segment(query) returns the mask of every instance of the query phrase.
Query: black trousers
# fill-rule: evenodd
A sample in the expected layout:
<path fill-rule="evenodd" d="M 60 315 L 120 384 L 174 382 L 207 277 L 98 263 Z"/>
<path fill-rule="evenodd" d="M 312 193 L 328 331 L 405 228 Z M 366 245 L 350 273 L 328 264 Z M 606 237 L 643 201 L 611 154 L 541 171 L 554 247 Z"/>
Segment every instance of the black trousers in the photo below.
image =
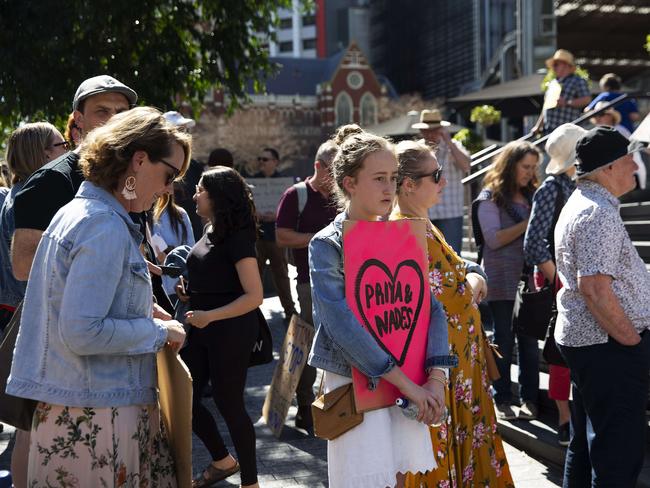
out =
<path fill-rule="evenodd" d="M 614 488 L 634 488 L 644 461 L 646 429 L 646 406 L 650 365 L 650 332 L 644 332 L 641 343 L 635 346 L 623 346 L 610 337 L 608 343 L 582 347 L 558 346 L 571 371 L 574 398 L 571 420 L 571 440 L 566 455 L 563 488 L 609 487 Z"/>
<path fill-rule="evenodd" d="M 214 460 L 224 459 L 229 453 L 219 432 L 214 418 L 202 403 L 202 393 L 208 381 L 211 382 L 214 401 L 227 426 L 234 445 L 241 468 L 241 484 L 246 485 L 257 483 L 256 448 L 256 439 L 253 424 L 245 408 L 244 392 L 250 355 L 258 334 L 258 320 L 254 311 L 239 317 L 210 324 L 203 329 L 193 328 L 190 333 L 187 346 L 181 351 L 181 357 L 188 367 L 193 379 L 193 413 L 192 425 L 193 431 L 205 445 Z"/>

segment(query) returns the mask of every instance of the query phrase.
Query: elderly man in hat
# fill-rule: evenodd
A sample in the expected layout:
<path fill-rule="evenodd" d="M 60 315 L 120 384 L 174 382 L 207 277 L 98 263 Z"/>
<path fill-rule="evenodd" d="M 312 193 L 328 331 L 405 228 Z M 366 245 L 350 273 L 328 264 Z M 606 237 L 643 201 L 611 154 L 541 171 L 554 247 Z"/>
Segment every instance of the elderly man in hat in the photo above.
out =
<path fill-rule="evenodd" d="M 628 148 L 628 140 L 612 127 L 596 127 L 585 134 L 576 144 L 577 187 L 560 214 L 555 233 L 555 250 L 558 274 L 563 286 L 558 295 L 558 314 L 554 337 L 571 371 L 574 405 L 571 421 L 572 433 L 565 464 L 564 487 L 634 487 L 644 461 L 646 422 L 645 410 L 650 368 L 650 315 L 650 277 L 623 224 L 618 209 L 619 197 L 634 188 L 636 164 Z"/>
<path fill-rule="evenodd" d="M 554 72 L 556 78 L 550 82 L 545 94 L 544 105 L 541 113 L 532 131 L 539 132 L 543 130 L 543 134 L 549 134 L 560 125 L 572 122 L 582 115 L 582 109 L 592 100 L 586 80 L 575 74 L 576 68 L 573 54 L 566 50 L 558 49 L 552 57 L 546 60 L 546 67 Z"/>
<path fill-rule="evenodd" d="M 441 112 L 436 109 L 431 110 L 423 110 L 420 115 L 420 122 L 412 125 L 412 128 L 420 130 L 424 142 L 433 148 L 439 164 L 444 170 L 447 183 L 440 202 L 429 209 L 429 217 L 434 225 L 442 232 L 446 240 L 457 253 L 461 254 L 464 198 L 464 190 L 461 180 L 470 170 L 470 155 L 460 142 L 452 139 L 447 128 L 451 125 L 448 121 L 442 120 Z"/>

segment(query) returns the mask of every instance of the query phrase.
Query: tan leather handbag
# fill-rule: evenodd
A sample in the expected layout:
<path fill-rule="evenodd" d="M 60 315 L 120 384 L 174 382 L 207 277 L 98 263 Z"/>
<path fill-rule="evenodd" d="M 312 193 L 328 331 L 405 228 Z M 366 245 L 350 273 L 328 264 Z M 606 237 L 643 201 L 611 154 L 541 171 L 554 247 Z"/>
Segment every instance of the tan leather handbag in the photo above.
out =
<path fill-rule="evenodd" d="M 486 366 L 488 378 L 493 382 L 501 378 L 496 362 L 496 358 L 502 358 L 502 356 L 499 352 L 497 345 L 489 342 L 484 329 L 482 329 L 481 344 L 486 362 Z"/>
<path fill-rule="evenodd" d="M 363 420 L 363 413 L 357 413 L 355 405 L 353 386 L 351 383 L 341 386 L 325 394 L 322 394 L 322 380 L 318 396 L 312 404 L 312 412 L 314 423 L 314 432 L 317 437 L 329 440 L 334 439 L 360 424 Z"/>

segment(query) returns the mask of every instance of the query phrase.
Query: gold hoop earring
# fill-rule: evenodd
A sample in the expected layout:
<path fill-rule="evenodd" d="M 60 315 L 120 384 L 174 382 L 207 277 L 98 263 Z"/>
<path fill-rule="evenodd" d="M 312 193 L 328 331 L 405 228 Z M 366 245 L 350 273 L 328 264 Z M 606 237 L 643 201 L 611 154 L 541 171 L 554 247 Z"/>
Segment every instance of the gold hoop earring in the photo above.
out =
<path fill-rule="evenodd" d="M 132 176 L 127 177 L 124 184 L 124 187 L 121 193 L 123 197 L 127 200 L 133 200 L 137 198 L 137 195 L 135 191 L 137 181 L 134 175 L 130 175 Z"/>

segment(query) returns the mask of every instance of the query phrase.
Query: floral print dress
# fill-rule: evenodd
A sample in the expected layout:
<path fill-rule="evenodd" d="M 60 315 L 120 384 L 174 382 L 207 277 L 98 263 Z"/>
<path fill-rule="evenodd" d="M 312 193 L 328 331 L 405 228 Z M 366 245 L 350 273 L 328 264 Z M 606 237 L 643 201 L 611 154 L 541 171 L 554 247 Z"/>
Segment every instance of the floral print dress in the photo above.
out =
<path fill-rule="evenodd" d="M 175 468 L 162 422 L 159 407 L 152 405 L 140 405 L 100 408 L 60 406 L 39 402 L 33 417 L 28 465 L 28 488 L 106 488 L 176 488 Z"/>
<path fill-rule="evenodd" d="M 447 393 L 448 418 L 440 427 L 431 427 L 430 432 L 435 456 L 438 468 L 426 474 L 408 474 L 405 487 L 410 488 L 507 488 L 514 487 L 501 439 L 497 432 L 497 424 L 483 351 L 481 347 L 481 321 L 478 309 L 472 302 L 472 290 L 465 277 L 465 263 L 446 242 L 441 232 L 429 223 L 427 230 L 427 238 L 429 269 L 429 281 L 432 292 L 443 305 L 448 318 L 448 331 L 451 354 L 458 356 L 459 362 L 457 367 L 450 369 L 449 386 Z M 390 219 L 401 219 L 409 217 L 395 212 Z"/>

